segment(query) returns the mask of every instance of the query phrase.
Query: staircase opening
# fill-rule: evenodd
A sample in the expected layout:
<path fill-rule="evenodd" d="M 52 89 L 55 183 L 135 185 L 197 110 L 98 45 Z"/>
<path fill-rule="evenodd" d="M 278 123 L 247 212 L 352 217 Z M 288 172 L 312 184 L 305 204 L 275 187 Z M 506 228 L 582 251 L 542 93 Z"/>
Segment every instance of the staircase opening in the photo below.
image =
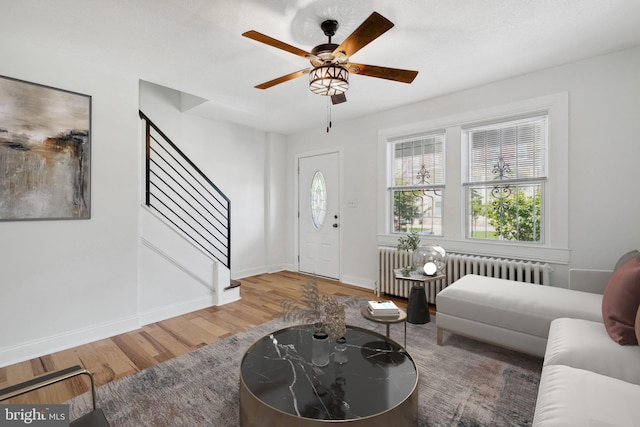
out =
<path fill-rule="evenodd" d="M 140 118 L 144 121 L 146 145 L 146 176 L 145 203 L 147 207 L 174 227 L 202 251 L 229 269 L 230 265 L 230 216 L 231 204 L 229 198 L 174 144 L 143 112 L 139 111 Z M 237 287 L 232 280 L 226 289 Z"/>

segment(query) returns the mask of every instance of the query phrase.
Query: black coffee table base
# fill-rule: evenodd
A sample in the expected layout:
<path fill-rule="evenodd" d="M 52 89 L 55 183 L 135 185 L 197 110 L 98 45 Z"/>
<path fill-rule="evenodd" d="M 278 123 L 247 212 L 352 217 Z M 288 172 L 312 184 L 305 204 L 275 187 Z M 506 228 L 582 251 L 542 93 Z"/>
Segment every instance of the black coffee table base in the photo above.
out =
<path fill-rule="evenodd" d="M 414 324 L 425 324 L 430 322 L 430 315 L 424 286 L 412 286 L 408 300 L 407 313 L 407 322 Z"/>

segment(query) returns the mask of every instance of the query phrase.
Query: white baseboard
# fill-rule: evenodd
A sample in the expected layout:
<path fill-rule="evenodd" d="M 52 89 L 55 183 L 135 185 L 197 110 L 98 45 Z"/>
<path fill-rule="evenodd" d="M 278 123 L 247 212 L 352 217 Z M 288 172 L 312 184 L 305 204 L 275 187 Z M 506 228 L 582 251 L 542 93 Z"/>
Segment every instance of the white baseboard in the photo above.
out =
<path fill-rule="evenodd" d="M 243 270 L 237 271 L 239 270 L 232 270 L 231 275 L 232 279 L 238 280 L 243 278 L 250 277 L 266 273 L 267 271 L 266 267 L 262 267 L 258 268 L 255 268 Z"/>
<path fill-rule="evenodd" d="M 281 264 L 268 266 L 268 273 L 273 274 L 271 273 L 276 273 L 282 271 L 293 271 L 293 265 L 285 263 Z"/>
<path fill-rule="evenodd" d="M 271 274 L 283 271 L 290 271 L 295 272 L 294 266 L 291 264 L 284 263 L 282 264 L 277 264 L 271 265 L 264 267 L 256 268 L 232 272 L 232 278 L 238 280 L 247 277 L 257 276 L 258 275 L 268 273 L 266 274 Z"/>
<path fill-rule="evenodd" d="M 3 367 L 71 348 L 131 331 L 140 328 L 139 318 L 136 316 L 132 316 L 115 321 L 79 329 L 56 335 L 6 348 L 0 349 L 0 367 Z"/>
<path fill-rule="evenodd" d="M 174 317 L 206 308 L 212 307 L 215 304 L 212 296 L 207 296 L 175 304 L 167 305 L 143 312 L 139 313 L 140 325 L 146 325 L 168 319 Z"/>

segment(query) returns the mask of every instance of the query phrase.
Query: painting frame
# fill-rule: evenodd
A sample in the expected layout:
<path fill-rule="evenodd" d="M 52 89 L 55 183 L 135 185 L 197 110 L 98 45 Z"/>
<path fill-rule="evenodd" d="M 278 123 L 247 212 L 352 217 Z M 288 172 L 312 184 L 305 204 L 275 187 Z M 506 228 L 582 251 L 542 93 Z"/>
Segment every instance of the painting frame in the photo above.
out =
<path fill-rule="evenodd" d="M 10 221 L 91 219 L 91 205 L 92 97 L 89 95 L 0 75 L 0 222 Z"/>

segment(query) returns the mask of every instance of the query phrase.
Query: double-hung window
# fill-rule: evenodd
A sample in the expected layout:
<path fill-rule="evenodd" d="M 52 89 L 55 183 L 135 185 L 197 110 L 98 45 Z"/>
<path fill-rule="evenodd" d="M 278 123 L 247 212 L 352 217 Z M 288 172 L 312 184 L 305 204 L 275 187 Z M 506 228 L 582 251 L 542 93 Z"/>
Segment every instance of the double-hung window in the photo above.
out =
<path fill-rule="evenodd" d="M 445 134 L 443 130 L 438 132 L 391 140 L 390 145 L 392 162 L 391 181 L 389 188 L 393 213 L 392 218 L 391 230 L 396 233 L 403 233 L 416 232 L 422 234 L 442 235 L 442 204 L 445 181 L 445 167 L 444 148 Z"/>
<path fill-rule="evenodd" d="M 466 188 L 466 238 L 539 243 L 544 243 L 542 229 L 545 223 L 542 213 L 545 200 L 544 188 L 547 177 L 548 118 L 546 112 L 523 117 L 485 124 L 468 126 L 463 127 L 463 138 L 467 151 L 466 178 L 464 184 Z"/>

